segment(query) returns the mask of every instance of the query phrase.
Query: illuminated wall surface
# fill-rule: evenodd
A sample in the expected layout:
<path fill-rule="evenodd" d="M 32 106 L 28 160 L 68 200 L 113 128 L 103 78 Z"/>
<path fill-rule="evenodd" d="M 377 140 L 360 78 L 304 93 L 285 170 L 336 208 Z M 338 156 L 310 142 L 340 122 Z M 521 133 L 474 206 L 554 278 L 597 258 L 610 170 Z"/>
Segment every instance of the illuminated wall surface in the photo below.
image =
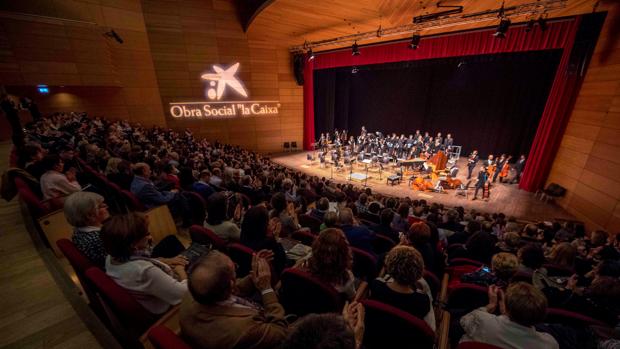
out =
<path fill-rule="evenodd" d="M 39 103 L 41 111 L 78 110 L 115 119 L 128 119 L 147 125 L 159 125 L 177 128 L 190 128 L 198 135 L 266 152 L 281 150 L 284 141 L 301 143 L 303 131 L 302 89 L 295 83 L 287 47 L 259 39 L 249 39 L 241 28 L 232 1 L 207 0 L 195 1 L 130 0 L 126 1 L 101 1 L 96 4 L 86 0 L 47 2 L 25 0 L 0 3 L 0 10 L 8 14 L 0 22 L 0 82 L 10 94 L 31 96 Z M 111 28 L 122 38 L 123 44 L 101 34 Z M 66 18 L 74 21 L 51 20 L 21 14 Z M 50 93 L 40 94 L 37 85 L 46 85 Z M 0 133 L 5 140 L 9 134 Z"/>

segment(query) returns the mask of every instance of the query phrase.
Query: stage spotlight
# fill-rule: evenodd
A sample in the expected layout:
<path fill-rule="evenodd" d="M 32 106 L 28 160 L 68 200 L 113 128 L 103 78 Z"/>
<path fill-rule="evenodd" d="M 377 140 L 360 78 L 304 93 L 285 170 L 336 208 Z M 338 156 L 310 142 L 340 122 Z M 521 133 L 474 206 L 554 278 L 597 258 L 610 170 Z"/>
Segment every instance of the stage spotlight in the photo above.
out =
<path fill-rule="evenodd" d="M 414 34 L 411 39 L 411 41 L 409 47 L 412 49 L 417 49 L 419 46 L 421 38 L 420 35 L 416 34 Z"/>
<path fill-rule="evenodd" d="M 123 44 L 124 41 L 123 40 L 112 28 L 110 31 L 104 33 L 105 36 L 112 38 L 120 44 Z"/>
<path fill-rule="evenodd" d="M 534 19 L 530 19 L 527 23 L 526 25 L 525 32 L 530 32 L 534 27 L 536 21 Z"/>
<path fill-rule="evenodd" d="M 352 55 L 355 56 L 360 55 L 360 53 L 358 45 L 356 41 L 355 41 L 353 45 L 352 46 Z"/>
<path fill-rule="evenodd" d="M 498 38 L 505 38 L 506 33 L 508 30 L 511 23 L 511 21 L 507 18 L 502 18 L 496 30 L 496 33 L 492 35 Z"/>
<path fill-rule="evenodd" d="M 311 48 L 307 51 L 308 62 L 309 61 L 314 60 L 315 56 Z"/>
<path fill-rule="evenodd" d="M 541 31 L 545 31 L 547 28 L 547 19 L 542 16 L 540 16 L 537 22 L 540 27 Z"/>

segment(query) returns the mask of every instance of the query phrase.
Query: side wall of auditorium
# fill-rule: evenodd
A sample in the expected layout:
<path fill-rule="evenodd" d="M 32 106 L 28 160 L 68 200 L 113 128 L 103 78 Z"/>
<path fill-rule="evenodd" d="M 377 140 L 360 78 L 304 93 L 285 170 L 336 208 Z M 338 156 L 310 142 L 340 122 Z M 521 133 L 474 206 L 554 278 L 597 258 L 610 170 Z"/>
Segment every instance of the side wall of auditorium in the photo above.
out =
<path fill-rule="evenodd" d="M 606 229 L 613 233 L 620 233 L 620 4 L 610 4 L 608 15 L 596 47 L 559 150 L 556 157 L 547 183 L 555 182 L 567 188 L 567 196 L 559 200 L 560 204 L 579 219 L 585 221 L 589 227 Z"/>
<path fill-rule="evenodd" d="M 189 127 L 201 136 L 264 152 L 281 151 L 283 142 L 296 141 L 300 147 L 303 131 L 303 105 L 302 88 L 296 85 L 287 48 L 258 39 L 248 39 L 239 22 L 232 0 L 129 0 L 117 1 L 61 0 L 50 2 L 23 0 L 3 2 L 0 7 L 0 82 L 11 95 L 32 97 L 43 113 L 65 110 L 85 111 L 113 119 L 127 119 L 147 125 L 167 126 L 178 129 Z M 278 100 L 281 104 L 279 115 L 221 120 L 175 119 L 169 113 L 169 102 L 205 100 L 205 85 L 199 76 L 217 64 L 226 66 L 240 62 L 239 78 L 245 84 L 251 100 Z M 113 29 L 125 41 L 120 43 L 102 34 Z M 35 90 L 38 84 L 47 84 L 50 90 L 49 95 L 41 95 Z M 6 140 L 10 134 L 3 132 L 0 136 Z M 6 123 L 3 117 L 0 126 Z"/>

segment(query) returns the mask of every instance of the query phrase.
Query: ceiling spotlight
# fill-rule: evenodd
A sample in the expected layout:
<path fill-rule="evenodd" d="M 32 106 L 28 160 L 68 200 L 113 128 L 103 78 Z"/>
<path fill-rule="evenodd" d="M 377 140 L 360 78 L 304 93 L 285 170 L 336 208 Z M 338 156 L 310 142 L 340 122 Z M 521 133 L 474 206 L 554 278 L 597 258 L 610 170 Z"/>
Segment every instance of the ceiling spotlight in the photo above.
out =
<path fill-rule="evenodd" d="M 112 28 L 110 31 L 104 33 L 105 36 L 112 38 L 120 44 L 123 44 L 124 41 L 123 40 Z"/>
<path fill-rule="evenodd" d="M 352 46 L 352 55 L 355 56 L 360 55 L 360 53 L 358 45 L 356 41 L 355 41 L 353 45 Z"/>
<path fill-rule="evenodd" d="M 537 22 L 540 27 L 541 31 L 545 31 L 547 28 L 547 19 L 542 16 L 540 16 Z"/>
<path fill-rule="evenodd" d="M 498 38 L 505 38 L 505 36 L 508 30 L 511 23 L 511 21 L 507 18 L 502 18 L 496 30 L 496 33 L 492 35 Z"/>
<path fill-rule="evenodd" d="M 309 61 L 314 60 L 315 56 L 311 48 L 307 51 L 308 62 Z"/>
<path fill-rule="evenodd" d="M 413 49 L 417 49 L 419 46 L 421 38 L 420 35 L 416 34 L 414 34 L 411 39 L 410 46 L 409 44 L 409 48 Z"/>
<path fill-rule="evenodd" d="M 533 30 L 534 26 L 536 21 L 534 19 L 530 19 L 527 23 L 526 25 L 525 32 L 529 32 Z"/>

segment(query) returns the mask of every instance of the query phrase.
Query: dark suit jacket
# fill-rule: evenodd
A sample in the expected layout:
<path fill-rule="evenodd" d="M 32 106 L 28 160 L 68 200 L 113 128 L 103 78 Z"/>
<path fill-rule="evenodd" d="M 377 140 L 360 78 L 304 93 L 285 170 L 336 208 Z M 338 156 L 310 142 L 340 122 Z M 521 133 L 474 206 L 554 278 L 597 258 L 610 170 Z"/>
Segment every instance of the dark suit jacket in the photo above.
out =
<path fill-rule="evenodd" d="M 374 251 L 372 247 L 372 241 L 374 238 L 374 234 L 369 229 L 364 226 L 342 225 L 341 228 L 345 234 L 351 246 L 361 249 L 374 255 Z"/>

